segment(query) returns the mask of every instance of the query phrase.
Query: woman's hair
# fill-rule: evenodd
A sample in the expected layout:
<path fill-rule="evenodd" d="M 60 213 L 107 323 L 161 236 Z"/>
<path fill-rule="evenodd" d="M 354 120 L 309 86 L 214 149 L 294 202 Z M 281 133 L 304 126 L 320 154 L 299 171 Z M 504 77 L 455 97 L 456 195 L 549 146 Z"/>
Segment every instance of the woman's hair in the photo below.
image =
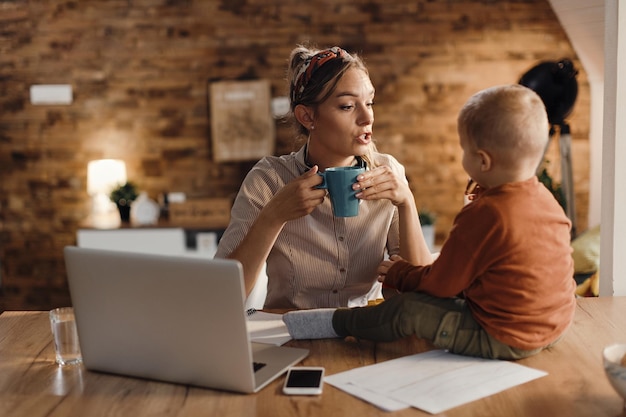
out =
<path fill-rule="evenodd" d="M 289 66 L 287 72 L 287 80 L 289 84 L 290 111 L 298 137 L 305 138 L 310 134 L 308 128 L 297 121 L 293 115 L 295 107 L 300 104 L 309 107 L 316 111 L 317 107 L 332 95 L 339 81 L 348 70 L 353 68 L 361 70 L 369 76 L 369 72 L 361 58 L 356 54 L 351 54 L 337 46 L 321 50 L 300 45 L 292 50 L 289 61 Z M 372 154 L 377 150 L 372 142 L 368 155 L 361 155 L 372 168 L 376 165 Z"/>
<path fill-rule="evenodd" d="M 458 127 L 459 133 L 464 135 L 479 148 L 494 153 L 506 163 L 514 164 L 523 160 L 535 160 L 539 166 L 549 140 L 549 125 L 545 105 L 537 93 L 526 87 L 516 84 L 492 87 L 481 91 L 472 96 L 465 104 L 458 115 Z"/>

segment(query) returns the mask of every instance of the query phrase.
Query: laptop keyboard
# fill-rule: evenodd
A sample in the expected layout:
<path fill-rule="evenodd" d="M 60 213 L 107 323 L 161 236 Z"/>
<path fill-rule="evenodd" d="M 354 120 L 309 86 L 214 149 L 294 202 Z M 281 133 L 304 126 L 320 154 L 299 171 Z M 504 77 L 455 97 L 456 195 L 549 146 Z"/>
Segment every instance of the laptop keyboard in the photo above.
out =
<path fill-rule="evenodd" d="M 264 363 L 257 362 L 253 362 L 253 371 L 256 372 L 265 366 L 267 365 Z"/>

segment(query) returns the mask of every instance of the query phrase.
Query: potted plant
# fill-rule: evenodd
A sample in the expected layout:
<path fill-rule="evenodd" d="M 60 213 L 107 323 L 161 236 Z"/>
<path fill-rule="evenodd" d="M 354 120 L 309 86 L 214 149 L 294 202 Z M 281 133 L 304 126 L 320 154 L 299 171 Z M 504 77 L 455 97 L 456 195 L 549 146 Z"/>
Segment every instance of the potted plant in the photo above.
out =
<path fill-rule="evenodd" d="M 120 213 L 121 220 L 124 222 L 130 222 L 130 208 L 131 204 L 138 196 L 137 188 L 134 183 L 130 182 L 126 182 L 125 184 L 122 184 L 112 190 L 110 194 L 110 200 L 116 204 Z"/>
<path fill-rule="evenodd" d="M 548 172 L 547 167 L 544 166 L 541 171 L 537 176 L 539 181 L 551 192 L 561 207 L 565 210 L 567 210 L 567 206 L 566 199 L 563 188 L 560 184 L 555 183 L 555 182 Z M 546 165 L 547 163 L 550 161 L 546 161 Z"/>
<path fill-rule="evenodd" d="M 420 223 L 423 226 L 434 225 L 435 221 L 436 221 L 436 217 L 433 213 L 429 211 L 424 209 L 425 210 L 420 210 L 418 214 Z"/>
<path fill-rule="evenodd" d="M 420 222 L 423 234 L 429 249 L 434 252 L 435 234 L 435 224 L 436 218 L 435 214 L 425 209 L 418 212 Z"/>

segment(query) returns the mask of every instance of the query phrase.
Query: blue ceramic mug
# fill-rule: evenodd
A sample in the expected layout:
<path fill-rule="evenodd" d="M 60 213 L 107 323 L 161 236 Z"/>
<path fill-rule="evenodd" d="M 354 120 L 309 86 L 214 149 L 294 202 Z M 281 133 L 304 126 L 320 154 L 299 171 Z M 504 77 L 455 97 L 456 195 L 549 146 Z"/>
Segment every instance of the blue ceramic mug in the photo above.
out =
<path fill-rule="evenodd" d="M 330 197 L 334 215 L 338 217 L 352 217 L 358 215 L 360 200 L 354 196 L 358 192 L 352 189 L 352 185 L 357 182 L 357 176 L 365 171 L 365 168 L 361 166 L 349 166 L 345 167 L 334 167 L 328 168 L 323 172 L 318 173 L 323 179 L 323 183 L 316 188 L 327 189 Z"/>

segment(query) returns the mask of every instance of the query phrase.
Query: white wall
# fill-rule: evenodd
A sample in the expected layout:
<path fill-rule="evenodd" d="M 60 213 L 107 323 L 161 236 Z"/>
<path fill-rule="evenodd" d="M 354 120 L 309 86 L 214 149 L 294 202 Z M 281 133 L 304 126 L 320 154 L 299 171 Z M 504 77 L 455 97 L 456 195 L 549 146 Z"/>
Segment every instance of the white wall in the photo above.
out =
<path fill-rule="evenodd" d="M 589 78 L 591 99 L 590 129 L 590 201 L 588 222 L 590 227 L 601 223 L 600 274 L 600 296 L 626 295 L 626 251 L 626 187 L 623 183 L 626 179 L 626 107 L 626 78 L 617 75 L 626 73 L 626 2 L 620 11 L 619 0 L 548 0 L 565 30 Z"/>
<path fill-rule="evenodd" d="M 602 223 L 601 227 L 600 296 L 626 295 L 626 233 L 626 187 L 624 183 L 626 176 L 626 118 L 626 78 L 617 75 L 626 73 L 626 6 L 620 8 L 619 0 L 605 0 L 605 70 L 604 117 L 602 164 L 602 200 L 601 213 Z"/>
<path fill-rule="evenodd" d="M 589 186 L 589 214 L 587 219 L 589 228 L 600 224 L 600 209 L 602 174 L 602 132 L 604 89 L 604 36 L 605 28 L 604 19 L 605 13 L 604 0 L 549 0 L 551 6 L 557 16 L 586 72 L 589 83 L 591 105 L 589 119 L 589 155 L 590 159 Z M 572 130 L 577 129 L 574 124 Z"/>
<path fill-rule="evenodd" d="M 604 0 L 549 0 L 551 6 L 564 29 L 587 75 L 590 88 L 590 109 L 589 144 L 590 148 L 589 199 L 588 226 L 592 227 L 600 224 L 601 208 L 602 160 L 604 77 L 604 61 L 605 9 Z M 572 125 L 572 130 L 576 129 L 576 125 Z"/>

